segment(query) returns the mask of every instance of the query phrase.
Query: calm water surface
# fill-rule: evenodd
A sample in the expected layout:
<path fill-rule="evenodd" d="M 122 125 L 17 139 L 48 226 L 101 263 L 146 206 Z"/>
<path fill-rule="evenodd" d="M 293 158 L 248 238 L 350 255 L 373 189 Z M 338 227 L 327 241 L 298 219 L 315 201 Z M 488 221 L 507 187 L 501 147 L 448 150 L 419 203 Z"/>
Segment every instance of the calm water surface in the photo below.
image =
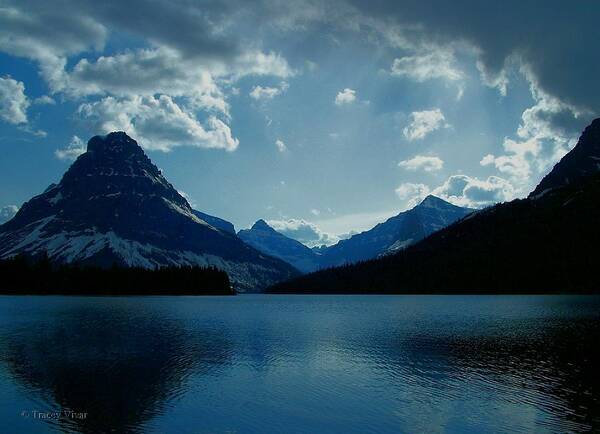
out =
<path fill-rule="evenodd" d="M 600 430 L 600 358 L 593 353 L 600 343 L 600 299 L 596 297 L 522 296 L 240 296 L 236 297 L 149 297 L 145 298 L 43 297 L 0 297 L 0 432 L 9 434 L 36 433 L 279 433 L 558 432 L 584 432 Z M 59 412 L 66 410 L 87 414 L 83 419 Z"/>

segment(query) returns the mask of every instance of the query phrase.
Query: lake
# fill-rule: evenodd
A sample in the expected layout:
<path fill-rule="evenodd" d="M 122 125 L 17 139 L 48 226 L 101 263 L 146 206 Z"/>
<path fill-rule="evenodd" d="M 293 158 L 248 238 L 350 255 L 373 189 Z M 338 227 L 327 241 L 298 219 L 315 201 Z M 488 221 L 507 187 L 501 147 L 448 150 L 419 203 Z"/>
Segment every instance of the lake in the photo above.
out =
<path fill-rule="evenodd" d="M 600 343 L 600 298 L 591 296 L 304 296 L 248 295 L 233 297 L 0 297 L 0 430 L 1 434 L 44 433 L 326 433 L 473 433 L 580 432 L 600 429 L 600 393 L 599 356 L 592 352 Z"/>

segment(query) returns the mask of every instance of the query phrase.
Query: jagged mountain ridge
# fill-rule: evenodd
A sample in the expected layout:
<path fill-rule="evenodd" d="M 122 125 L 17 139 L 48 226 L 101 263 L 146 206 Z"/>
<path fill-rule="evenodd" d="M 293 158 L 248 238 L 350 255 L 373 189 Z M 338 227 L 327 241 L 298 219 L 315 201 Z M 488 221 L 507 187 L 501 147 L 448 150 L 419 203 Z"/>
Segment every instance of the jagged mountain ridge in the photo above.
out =
<path fill-rule="evenodd" d="M 428 196 L 419 204 L 410 210 L 402 212 L 369 230 L 355 235 L 332 246 L 323 246 L 311 249 L 300 243 L 278 232 L 267 224 L 264 220 L 257 221 L 252 228 L 238 232 L 238 236 L 251 245 L 266 254 L 280 258 L 305 273 L 333 266 L 358 262 L 393 253 L 403 249 L 438 230 L 469 214 L 473 209 L 458 207 L 434 196 Z"/>
<path fill-rule="evenodd" d="M 372 259 L 383 255 L 390 254 L 403 249 L 419 241 L 434 232 L 439 230 L 464 217 L 475 210 L 468 208 L 459 207 L 430 194 L 420 204 L 409 210 L 402 212 L 369 230 L 352 236 L 348 239 L 340 241 L 336 244 L 320 251 L 320 262 L 321 268 L 336 266 Z"/>
<path fill-rule="evenodd" d="M 88 143 L 87 152 L 81 155 L 66 172 L 59 184 L 50 186 L 44 193 L 31 199 L 22 206 L 13 219 L 0 227 L 0 259 L 21 253 L 34 255 L 46 252 L 52 260 L 109 266 L 115 263 L 120 265 L 150 267 L 166 265 L 214 265 L 228 273 L 235 286 L 242 290 L 252 290 L 295 275 L 297 271 L 284 262 L 261 253 L 244 243 L 231 231 L 213 226 L 202 219 L 193 211 L 188 203 L 166 179 L 137 143 L 123 132 L 117 132 L 102 136 L 94 136 Z"/>
<path fill-rule="evenodd" d="M 242 230 L 238 232 L 238 236 L 245 242 L 263 253 L 279 258 L 292 265 L 303 273 L 314 271 L 319 268 L 319 256 L 305 245 L 278 232 L 267 224 L 264 220 L 260 219 L 249 229 Z"/>
<path fill-rule="evenodd" d="M 552 171 L 528 198 L 496 205 L 474 213 L 396 254 L 360 264 L 321 271 L 273 286 L 270 292 L 313 293 L 439 293 L 458 292 L 463 293 L 600 292 L 600 275 L 597 271 L 600 239 L 600 167 L 588 164 L 600 146 L 600 122 L 597 118 L 586 130 L 576 147 L 559 162 Z M 565 178 L 565 169 L 586 175 Z M 579 170 L 573 161 L 583 161 L 584 168 Z"/>

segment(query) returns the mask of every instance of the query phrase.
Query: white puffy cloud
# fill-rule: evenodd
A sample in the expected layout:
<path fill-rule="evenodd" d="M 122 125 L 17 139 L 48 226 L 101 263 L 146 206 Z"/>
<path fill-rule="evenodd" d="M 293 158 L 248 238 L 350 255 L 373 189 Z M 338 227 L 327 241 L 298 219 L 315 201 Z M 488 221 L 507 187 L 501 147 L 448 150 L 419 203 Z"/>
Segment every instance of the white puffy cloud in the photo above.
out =
<path fill-rule="evenodd" d="M 462 80 L 464 76 L 463 72 L 456 67 L 456 62 L 452 53 L 447 51 L 438 50 L 427 53 L 420 54 L 394 59 L 391 69 L 391 74 L 396 76 L 405 77 L 420 82 L 424 82 L 433 79 L 443 79 L 453 81 Z"/>
<path fill-rule="evenodd" d="M 291 68 L 286 59 L 280 54 L 271 51 L 267 53 L 256 50 L 252 50 L 244 52 L 233 60 L 230 64 L 225 64 L 221 65 L 221 69 L 217 71 L 217 75 L 225 75 L 232 74 L 237 78 L 250 75 L 265 76 L 270 76 L 282 78 L 288 78 L 294 76 L 297 72 Z"/>
<path fill-rule="evenodd" d="M 8 76 L 6 77 L 0 77 L 0 118 L 6 122 L 16 125 L 28 123 L 27 110 L 30 104 L 29 100 L 25 93 L 25 87 L 23 83 Z"/>
<path fill-rule="evenodd" d="M 219 61 L 184 57 L 178 51 L 162 47 L 97 58 L 93 63 L 85 59 L 78 62 L 66 76 L 66 92 L 74 96 L 95 95 L 110 95 L 97 102 L 83 104 L 78 111 L 87 118 L 93 118 L 102 130 L 122 129 L 135 136 L 148 148 L 166 150 L 182 145 L 222 149 L 234 151 L 240 142 L 232 136 L 229 120 L 229 105 L 216 80 L 235 79 L 248 74 L 287 77 L 294 73 L 280 55 L 253 51 L 234 56 L 227 65 Z M 198 110 L 208 112 L 209 116 L 204 126 L 196 118 Z M 250 94 L 262 98 L 269 95 L 269 88 L 261 88 Z M 276 93 L 281 93 L 287 89 L 287 83 L 282 82 Z M 222 120 L 213 114 L 221 113 Z"/>
<path fill-rule="evenodd" d="M 86 152 L 86 144 L 78 136 L 74 135 L 69 143 L 63 148 L 55 150 L 55 155 L 58 159 L 63 160 L 75 160 L 80 155 Z"/>
<path fill-rule="evenodd" d="M 531 165 L 539 154 L 541 149 L 540 143 L 534 138 L 525 141 L 517 142 L 511 139 L 505 138 L 503 145 L 507 155 L 495 156 L 492 154 L 485 155 L 479 163 L 483 166 L 488 166 L 492 165 L 500 172 L 519 182 L 528 181 L 531 174 Z"/>
<path fill-rule="evenodd" d="M 277 231 L 310 247 L 322 245 L 331 245 L 337 243 L 340 238 L 334 235 L 326 233 L 319 229 L 314 223 L 301 219 L 288 219 L 286 220 L 270 220 L 267 222 L 271 227 Z"/>
<path fill-rule="evenodd" d="M 401 161 L 398 164 L 398 166 L 407 170 L 412 171 L 422 170 L 427 172 L 437 171 L 443 169 L 444 161 L 438 157 L 434 156 L 426 156 L 418 155 L 410 159 Z"/>
<path fill-rule="evenodd" d="M 287 147 L 285 143 L 280 139 L 277 139 L 275 143 L 276 146 L 278 151 L 281 153 L 283 153 L 287 151 Z"/>
<path fill-rule="evenodd" d="M 14 205 L 8 205 L 6 206 L 0 207 L 0 224 L 2 224 L 6 222 L 14 217 L 18 211 L 18 207 Z"/>
<path fill-rule="evenodd" d="M 263 87 L 258 85 L 253 88 L 249 94 L 249 96 L 256 100 L 267 99 L 271 99 L 280 94 L 281 92 L 279 88 L 269 87 Z"/>
<path fill-rule="evenodd" d="M 256 100 L 263 100 L 272 99 L 277 96 L 281 94 L 287 90 L 289 86 L 285 81 L 278 87 L 263 87 L 259 85 L 253 87 L 253 88 L 249 94 L 250 97 Z"/>
<path fill-rule="evenodd" d="M 484 180 L 461 174 L 451 176 L 440 186 L 431 191 L 432 194 L 456 205 L 465 207 L 478 208 L 484 207 L 495 203 L 507 201 L 514 199 L 517 193 L 514 187 L 508 180 L 495 176 L 491 176 Z"/>
<path fill-rule="evenodd" d="M 152 49 L 144 49 L 111 56 L 101 56 L 93 62 L 82 58 L 66 76 L 66 91 L 74 95 L 107 95 L 126 96 L 166 94 L 173 97 L 186 96 L 207 109 L 216 109 L 222 112 L 227 112 L 227 105 L 220 90 L 214 81 L 208 65 L 199 65 L 188 59 L 184 59 L 177 51 L 166 48 L 156 48 Z"/>
<path fill-rule="evenodd" d="M 138 96 L 119 99 L 112 97 L 106 97 L 97 102 L 82 104 L 78 110 L 81 117 L 90 120 L 96 129 L 105 132 L 121 130 L 136 138 L 144 148 L 157 150 L 168 151 L 177 146 L 193 146 L 203 148 L 223 149 L 229 151 L 235 150 L 240 142 L 233 137 L 229 126 L 215 116 L 210 116 L 203 125 L 192 112 L 186 110 L 178 105 L 170 96 L 161 95 L 156 97 L 151 96 L 143 97 Z"/>
<path fill-rule="evenodd" d="M 415 206 L 419 203 L 430 193 L 430 189 L 427 185 L 420 183 L 408 183 L 403 183 L 398 186 L 395 191 L 398 197 L 403 200 L 407 208 L 411 208 Z"/>
<path fill-rule="evenodd" d="M 411 112 L 410 118 L 411 116 L 411 121 L 409 125 L 403 129 L 403 133 L 406 138 L 411 141 L 413 140 L 422 139 L 430 133 L 440 128 L 450 126 L 445 121 L 445 117 L 439 108 L 431 110 Z"/>
<path fill-rule="evenodd" d="M 339 92 L 338 93 L 335 98 L 335 104 L 339 106 L 343 105 L 352 104 L 356 99 L 356 91 L 352 89 L 348 88 L 345 88 L 345 89 Z"/>
<path fill-rule="evenodd" d="M 34 99 L 33 103 L 39 105 L 55 105 L 56 101 L 51 97 L 47 95 L 43 95 L 39 97 Z"/>

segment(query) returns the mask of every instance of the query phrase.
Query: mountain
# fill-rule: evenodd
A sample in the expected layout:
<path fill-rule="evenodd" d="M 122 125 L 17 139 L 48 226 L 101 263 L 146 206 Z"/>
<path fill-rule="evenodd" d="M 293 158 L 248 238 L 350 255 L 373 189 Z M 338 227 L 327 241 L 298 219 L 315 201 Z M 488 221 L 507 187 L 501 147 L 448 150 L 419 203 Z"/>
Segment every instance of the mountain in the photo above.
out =
<path fill-rule="evenodd" d="M 576 146 L 558 162 L 550 173 L 545 176 L 529 197 L 537 197 L 554 188 L 571 184 L 597 173 L 600 171 L 600 118 L 593 121 L 583 132 Z"/>
<path fill-rule="evenodd" d="M 600 292 L 600 274 L 597 270 L 599 260 L 600 226 L 600 168 L 589 162 L 595 161 L 600 144 L 600 120 L 595 120 L 584 132 L 575 148 L 560 161 L 528 198 L 496 205 L 474 213 L 396 254 L 359 264 L 321 271 L 270 287 L 270 292 L 349 293 L 447 293 L 456 292 L 465 293 Z M 577 162 L 583 165 L 578 169 Z"/>
<path fill-rule="evenodd" d="M 12 219 L 0 227 L 0 258 L 7 258 L 21 253 L 32 256 L 47 254 L 51 260 L 58 262 L 90 264 L 106 267 L 113 265 L 151 267 L 171 265 L 212 265 L 227 272 L 237 290 L 251 291 L 296 275 L 297 271 L 281 260 L 264 255 L 241 241 L 231 230 L 221 228 L 212 217 L 212 225 L 195 214 L 186 200 L 178 193 L 146 155 L 137 142 L 122 132 L 114 132 L 104 136 L 95 136 L 88 142 L 87 152 L 78 157 L 57 185 L 52 185 L 43 193 L 26 202 Z"/>
<path fill-rule="evenodd" d="M 354 235 L 348 239 L 340 241 L 335 245 L 319 251 L 321 268 L 343 265 L 371 259 L 401 250 L 460 219 L 471 213 L 474 209 L 458 207 L 430 194 L 419 205 L 407 211 L 401 213 L 376 226 L 370 230 Z"/>
<path fill-rule="evenodd" d="M 263 253 L 279 258 L 305 273 L 317 270 L 319 267 L 318 261 L 319 257 L 315 252 L 301 243 L 278 232 L 268 225 L 265 221 L 261 219 L 254 224 L 251 229 L 242 230 L 238 232 L 238 236 L 245 242 Z"/>
<path fill-rule="evenodd" d="M 233 224 L 223 219 L 192 209 L 193 214 L 197 217 L 215 228 L 235 235 L 235 229 Z"/>

